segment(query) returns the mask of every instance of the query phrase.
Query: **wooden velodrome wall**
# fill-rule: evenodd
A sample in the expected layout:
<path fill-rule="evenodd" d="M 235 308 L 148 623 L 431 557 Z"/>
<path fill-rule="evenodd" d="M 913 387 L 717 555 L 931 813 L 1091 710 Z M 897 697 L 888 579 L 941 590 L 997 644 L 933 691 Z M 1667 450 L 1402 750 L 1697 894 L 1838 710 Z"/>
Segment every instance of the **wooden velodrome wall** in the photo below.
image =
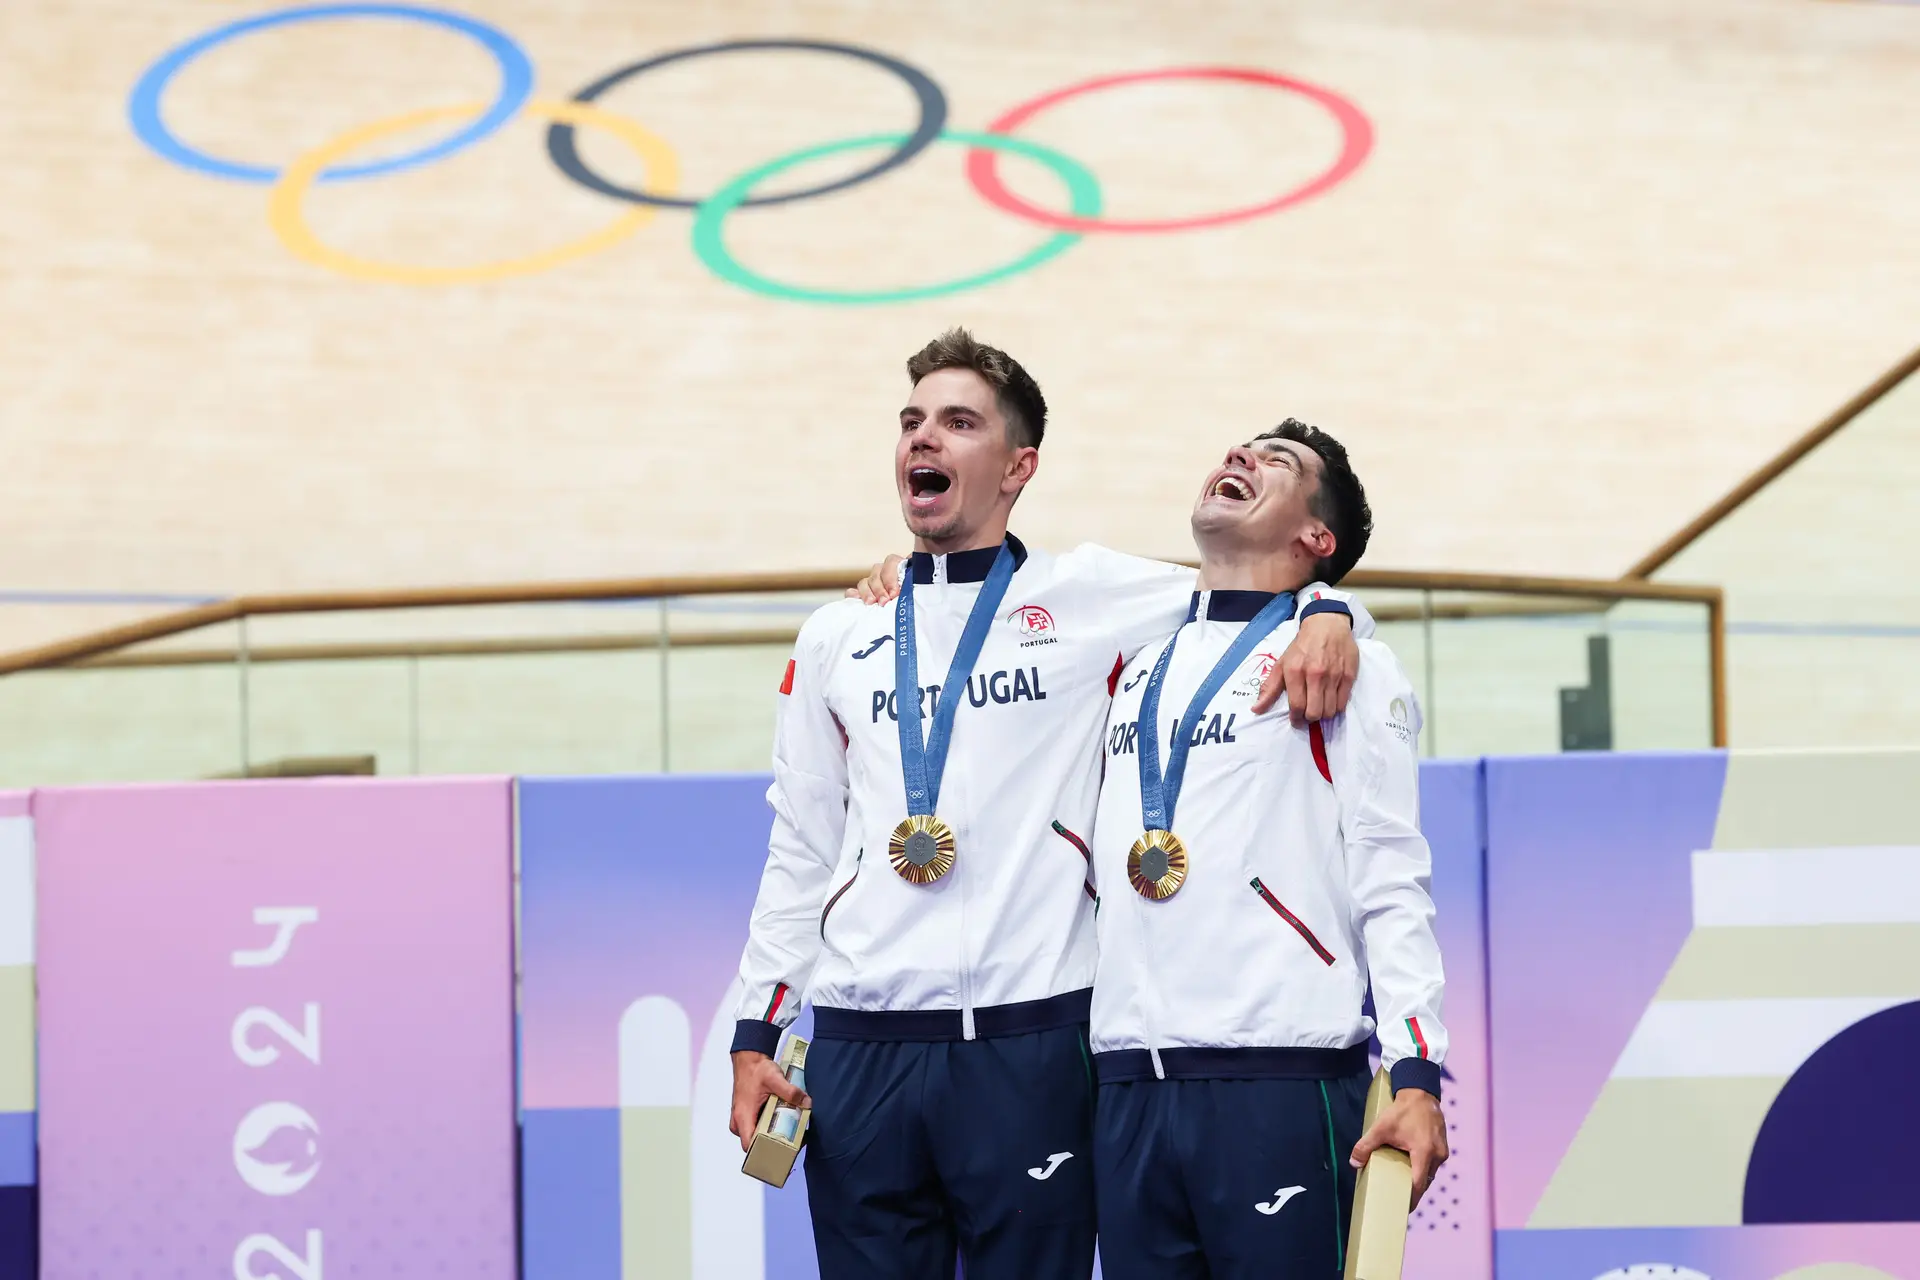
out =
<path fill-rule="evenodd" d="M 770 298 L 715 276 L 693 251 L 693 214 L 672 207 L 596 251 L 531 275 L 436 287 L 364 278 L 296 257 L 274 231 L 268 186 L 199 172 L 155 154 L 130 125 L 129 93 L 162 54 L 229 21 L 282 11 L 249 0 L 69 0 L 0 5 L 0 333 L 0 588 L 198 592 L 854 564 L 900 542 L 888 465 L 905 355 L 940 327 L 963 321 L 1030 364 L 1055 408 L 1042 473 L 1017 522 L 1030 539 L 1178 555 L 1196 480 L 1226 444 L 1291 413 L 1332 428 L 1352 445 L 1380 518 L 1371 565 L 1614 574 L 1909 347 L 1920 328 L 1919 10 L 1821 0 L 1311 0 L 899 3 L 459 0 L 454 12 L 497 26 L 531 62 L 535 100 L 562 100 L 618 67 L 672 50 L 734 38 L 848 42 L 912 64 L 944 92 L 951 129 L 981 130 L 1020 103 L 1096 76 L 1192 66 L 1248 68 L 1321 86 L 1364 116 L 1374 137 L 1359 167 L 1318 196 L 1269 215 L 1177 234 L 1088 234 L 1031 270 L 945 297 L 860 306 Z M 274 24 L 210 49 L 178 70 L 161 102 L 171 132 L 206 153 L 275 169 L 361 125 L 493 97 L 500 77 L 479 43 L 422 21 L 357 17 Z M 1114 218 L 1180 218 L 1261 202 L 1327 169 L 1343 138 L 1334 113 L 1303 94 L 1243 80 L 1147 81 L 1070 98 L 1014 131 L 1085 166 Z M 316 186 L 299 206 L 319 242 L 416 268 L 520 258 L 625 224 L 635 210 L 557 171 L 532 107 L 474 145 L 404 172 Z M 891 172 L 831 195 L 730 215 L 724 242 L 753 271 L 816 290 L 882 290 L 967 276 L 1019 259 L 1057 233 L 998 210 L 968 184 L 965 147 L 944 141 Z M 760 50 L 677 61 L 611 90 L 598 106 L 657 135 L 695 196 L 798 148 L 912 127 L 915 104 L 903 81 L 873 63 L 815 52 Z M 618 183 L 643 176 L 615 123 L 581 128 L 581 155 Z M 23 642 L 111 617 L 12 609 L 2 639 Z M 1066 192 L 1031 158 L 1002 163 L 1015 194 L 1059 210 Z M 833 154 L 770 181 L 773 188 L 849 175 L 885 151 Z M 443 120 L 355 152 L 371 160 L 457 130 Z"/>

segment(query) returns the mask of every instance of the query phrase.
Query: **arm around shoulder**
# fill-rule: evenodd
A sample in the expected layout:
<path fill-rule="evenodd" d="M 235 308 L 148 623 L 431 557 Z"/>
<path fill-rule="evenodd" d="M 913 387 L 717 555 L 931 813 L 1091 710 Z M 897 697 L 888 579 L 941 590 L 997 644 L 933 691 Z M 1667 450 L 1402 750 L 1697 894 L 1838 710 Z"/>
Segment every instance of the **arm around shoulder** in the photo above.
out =
<path fill-rule="evenodd" d="M 1356 639 L 1372 639 L 1376 631 L 1374 618 L 1356 593 L 1335 588 L 1319 582 L 1308 583 L 1297 594 L 1300 604 L 1299 615 L 1302 619 L 1326 611 L 1343 612 L 1351 621 L 1353 634 Z"/>
<path fill-rule="evenodd" d="M 1174 632 L 1184 621 L 1197 578 L 1196 571 L 1183 565 L 1126 554 L 1098 544 L 1084 543 L 1058 558 L 1062 573 L 1081 583 L 1094 599 L 1102 625 L 1113 633 L 1118 656 L 1125 661 Z"/>
<path fill-rule="evenodd" d="M 1346 709 L 1359 666 L 1358 640 L 1372 634 L 1373 620 L 1357 600 L 1315 582 L 1295 594 L 1297 628 L 1293 639 L 1266 678 L 1252 708 L 1257 713 L 1265 713 L 1285 694 L 1291 720 L 1297 726 L 1334 717 Z"/>

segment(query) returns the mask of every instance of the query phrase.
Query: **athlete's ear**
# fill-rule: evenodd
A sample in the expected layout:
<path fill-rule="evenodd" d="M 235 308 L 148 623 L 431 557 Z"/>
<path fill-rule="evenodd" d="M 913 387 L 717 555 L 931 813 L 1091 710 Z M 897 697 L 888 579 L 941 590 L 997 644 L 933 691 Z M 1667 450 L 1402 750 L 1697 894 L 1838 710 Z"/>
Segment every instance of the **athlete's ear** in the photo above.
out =
<path fill-rule="evenodd" d="M 1317 520 L 1310 523 L 1300 534 L 1300 543 L 1317 563 L 1332 556 L 1337 544 L 1337 539 L 1330 529 Z"/>
<path fill-rule="evenodd" d="M 1016 450 L 1007 470 L 1002 486 L 1002 493 L 1016 496 L 1036 474 L 1038 466 L 1038 448 L 1027 446 Z"/>

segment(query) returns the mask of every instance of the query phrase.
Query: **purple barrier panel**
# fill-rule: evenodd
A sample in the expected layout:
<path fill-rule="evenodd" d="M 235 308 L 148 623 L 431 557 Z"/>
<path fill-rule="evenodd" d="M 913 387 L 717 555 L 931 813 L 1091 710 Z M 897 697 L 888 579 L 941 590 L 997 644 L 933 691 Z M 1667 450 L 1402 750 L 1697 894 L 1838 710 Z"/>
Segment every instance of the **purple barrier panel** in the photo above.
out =
<path fill-rule="evenodd" d="M 1878 1280 L 1920 1277 L 1920 1185 L 1904 1134 L 1920 1133 L 1920 1104 L 1887 1073 L 1920 1055 L 1920 854 L 1905 797 L 1920 780 L 1920 757 L 1696 753 L 1580 756 L 1487 761 L 1488 899 L 1496 1193 L 1496 1272 L 1507 1280 L 1620 1280 L 1628 1276 L 1702 1280 Z"/>
<path fill-rule="evenodd" d="M 804 1165 L 783 1191 L 764 1188 L 741 1175 L 738 1143 L 726 1132 L 733 981 L 771 822 L 764 800 L 766 777 L 523 779 L 518 787 L 521 859 L 523 1233 L 526 1280 L 619 1280 L 621 1276 L 686 1275 L 702 1280 L 813 1280 L 816 1273 L 805 1199 Z M 1479 765 L 1448 763 L 1423 769 L 1423 816 L 1435 855 L 1434 889 L 1449 980 L 1446 1015 L 1452 1039 L 1447 1109 L 1456 1155 L 1413 1224 L 1408 1280 L 1484 1280 L 1491 1268 Z"/>
<path fill-rule="evenodd" d="M 1688 930 L 1687 871 L 1690 851 L 1710 845 L 1725 771 L 1721 755 L 1588 755 L 1486 761 L 1489 982 L 1495 1098 L 1496 1228 L 1523 1228 Z"/>
<path fill-rule="evenodd" d="M 521 862 L 523 1233 L 526 1280 L 604 1280 L 657 1275 L 719 1280 L 813 1280 L 816 1271 L 805 1197 L 804 1166 L 777 1192 L 741 1174 L 741 1150 L 727 1128 L 731 1094 L 732 985 L 772 823 L 763 776 L 681 777 L 526 779 L 518 783 Z"/>
<path fill-rule="evenodd" d="M 1433 851 L 1432 893 L 1436 908 L 1436 928 L 1447 979 L 1442 1015 L 1450 1038 L 1443 1088 L 1451 1156 L 1410 1222 L 1405 1280 L 1484 1280 L 1492 1274 L 1491 1126 L 1488 1110 L 1488 1060 L 1484 949 L 1484 839 L 1480 762 L 1425 762 L 1421 767 L 1421 826 Z"/>
<path fill-rule="evenodd" d="M 34 797 L 40 874 L 41 1245 L 47 1276 L 195 1275 L 312 1280 L 326 1276 L 507 1278 L 515 1274 L 510 789 L 504 778 L 430 782 L 261 782 L 41 791 Z"/>

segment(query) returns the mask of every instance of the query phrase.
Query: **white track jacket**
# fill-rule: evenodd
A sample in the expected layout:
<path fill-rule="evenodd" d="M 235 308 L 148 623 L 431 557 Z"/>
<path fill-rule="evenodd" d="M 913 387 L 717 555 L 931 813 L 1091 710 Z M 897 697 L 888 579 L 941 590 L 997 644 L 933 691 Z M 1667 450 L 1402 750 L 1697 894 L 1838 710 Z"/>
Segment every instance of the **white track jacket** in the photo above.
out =
<path fill-rule="evenodd" d="M 1363 638 L 1359 674 L 1346 712 L 1309 729 L 1294 729 L 1283 704 L 1258 717 L 1249 710 L 1264 671 L 1292 640 L 1298 621 L 1283 622 L 1227 680 L 1196 724 L 1171 827 L 1188 848 L 1188 876 L 1175 894 L 1157 902 L 1136 892 L 1127 878 L 1128 852 L 1143 830 L 1137 747 L 1139 732 L 1157 732 L 1162 766 L 1177 723 L 1208 672 L 1270 595 L 1254 591 L 1196 592 L 1162 687 L 1158 727 L 1137 725 L 1147 678 L 1165 643 L 1138 654 L 1125 668 L 1111 710 L 1093 847 L 1100 900 L 1091 1041 L 1100 1080 L 1335 1075 L 1366 1068 L 1366 1044 L 1376 1025 L 1362 1011 L 1370 981 L 1384 1059 L 1396 1087 L 1420 1087 L 1438 1095 L 1448 1036 L 1440 1020 L 1443 976 L 1429 893 L 1430 851 L 1418 825 L 1418 702 L 1400 665 L 1385 645 Z"/>
<path fill-rule="evenodd" d="M 935 1040 L 1013 1034 L 1085 1022 L 1096 960 L 1089 841 L 1101 781 L 1100 743 L 1115 680 L 1128 658 L 1180 625 L 1192 593 L 1193 571 L 1087 544 L 1059 557 L 1028 551 L 1012 538 L 1018 566 L 957 712 L 937 813 L 956 832 L 957 860 L 948 875 L 922 886 L 899 877 L 888 862 L 888 836 L 907 814 L 894 695 L 894 607 L 839 600 L 816 611 L 802 627 L 782 688 L 775 737 L 769 851 L 743 955 L 735 1048 L 770 1052 L 806 998 L 814 1004 L 816 1033 L 859 1039 Z M 997 548 L 912 558 L 923 714 L 929 717 L 962 629 Z M 1318 608 L 1346 609 L 1348 598 L 1322 589 Z M 1354 605 L 1357 633 L 1371 634 L 1371 618 Z"/>

